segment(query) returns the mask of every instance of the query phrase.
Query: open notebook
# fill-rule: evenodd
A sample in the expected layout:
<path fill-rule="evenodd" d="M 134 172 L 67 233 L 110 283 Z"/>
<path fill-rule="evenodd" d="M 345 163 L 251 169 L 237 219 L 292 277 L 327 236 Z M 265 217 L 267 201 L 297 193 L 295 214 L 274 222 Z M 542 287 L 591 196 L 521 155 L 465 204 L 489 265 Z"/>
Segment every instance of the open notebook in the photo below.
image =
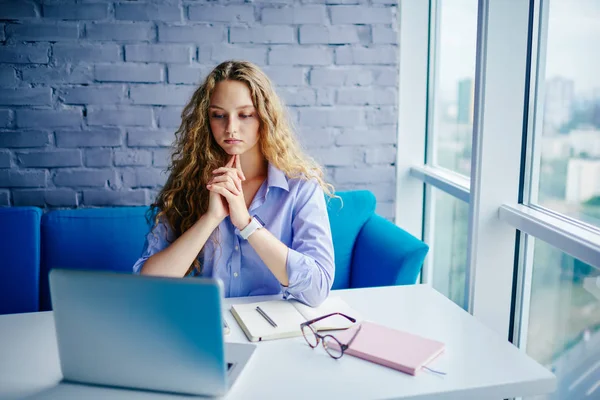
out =
<path fill-rule="evenodd" d="M 444 351 L 445 347 L 444 343 L 399 330 L 386 327 L 369 321 L 365 321 L 360 324 L 336 335 L 337 339 L 342 343 L 347 343 L 353 336 L 357 328 L 361 329 L 344 353 L 351 355 L 385 366 L 410 374 L 414 375 L 424 366 Z"/>
<path fill-rule="evenodd" d="M 251 342 L 292 337 L 302 335 L 300 324 L 304 322 L 330 313 L 339 312 L 354 318 L 359 322 L 362 318 L 346 303 L 340 297 L 330 297 L 318 307 L 313 308 L 295 300 L 278 300 L 232 305 L 231 311 L 236 320 L 248 338 Z M 318 330 L 331 330 L 348 328 L 354 324 L 344 317 L 336 315 L 315 323 L 313 327 Z M 274 328 L 257 310 L 257 305 L 278 325 Z"/>

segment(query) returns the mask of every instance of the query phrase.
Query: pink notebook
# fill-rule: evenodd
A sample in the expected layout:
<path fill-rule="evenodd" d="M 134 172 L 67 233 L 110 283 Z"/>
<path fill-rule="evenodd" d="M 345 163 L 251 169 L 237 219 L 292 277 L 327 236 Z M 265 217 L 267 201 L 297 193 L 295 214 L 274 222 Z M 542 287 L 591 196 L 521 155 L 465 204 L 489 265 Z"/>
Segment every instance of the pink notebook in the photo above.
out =
<path fill-rule="evenodd" d="M 365 321 L 360 324 L 360 331 L 345 353 L 413 375 L 417 373 L 421 368 L 443 352 L 445 348 L 444 343 L 429 339 L 423 337 L 370 322 Z M 354 326 L 343 332 L 335 334 L 341 343 L 348 343 L 358 326 Z"/>

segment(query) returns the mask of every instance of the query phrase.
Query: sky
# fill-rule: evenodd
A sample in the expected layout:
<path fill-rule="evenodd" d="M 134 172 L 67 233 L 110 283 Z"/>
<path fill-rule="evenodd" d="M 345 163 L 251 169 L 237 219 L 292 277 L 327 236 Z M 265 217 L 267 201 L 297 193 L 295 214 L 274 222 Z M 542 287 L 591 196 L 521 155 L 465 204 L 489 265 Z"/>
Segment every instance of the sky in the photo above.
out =
<path fill-rule="evenodd" d="M 589 95 L 595 90 L 600 93 L 600 39 L 600 0 L 549 0 L 549 10 L 546 64 L 544 73 L 547 79 L 558 75 L 574 80 L 576 94 Z M 444 96 L 455 100 L 457 81 L 469 77 L 474 78 L 477 20 L 477 0 L 440 0 L 441 6 L 438 62 L 439 68 L 439 84 Z"/>

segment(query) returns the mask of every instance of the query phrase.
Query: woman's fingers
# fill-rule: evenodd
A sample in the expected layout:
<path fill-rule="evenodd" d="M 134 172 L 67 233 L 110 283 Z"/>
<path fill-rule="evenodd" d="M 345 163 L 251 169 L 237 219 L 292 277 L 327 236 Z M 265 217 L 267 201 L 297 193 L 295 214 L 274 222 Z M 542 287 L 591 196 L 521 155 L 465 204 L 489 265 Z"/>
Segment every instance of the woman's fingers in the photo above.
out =
<path fill-rule="evenodd" d="M 241 163 L 240 155 L 237 155 L 235 158 L 234 162 L 234 166 L 238 173 L 240 177 L 240 179 L 245 180 L 246 180 L 245 176 L 242 170 Z"/>
<path fill-rule="evenodd" d="M 232 186 L 231 187 L 235 189 L 231 191 L 238 195 L 242 193 L 241 187 L 241 183 L 240 182 L 233 179 L 228 175 L 223 175 L 213 178 L 208 184 L 225 183 L 226 183 Z"/>
<path fill-rule="evenodd" d="M 225 166 L 225 167 L 229 168 L 233 167 L 236 157 L 236 155 L 233 155 L 229 160 Z"/>
<path fill-rule="evenodd" d="M 242 172 L 237 170 L 238 169 L 222 167 L 215 170 L 213 170 L 213 174 L 221 174 L 230 173 L 232 177 L 237 177 L 237 179 L 241 180 L 245 180 L 245 176 L 244 178 Z M 241 186 L 240 189 L 241 191 Z"/>
<path fill-rule="evenodd" d="M 223 187 L 218 184 L 213 184 L 215 185 L 207 185 L 207 188 L 212 192 L 218 193 L 219 194 L 223 196 L 227 201 L 231 200 L 234 195 L 233 193 L 224 187 Z"/>

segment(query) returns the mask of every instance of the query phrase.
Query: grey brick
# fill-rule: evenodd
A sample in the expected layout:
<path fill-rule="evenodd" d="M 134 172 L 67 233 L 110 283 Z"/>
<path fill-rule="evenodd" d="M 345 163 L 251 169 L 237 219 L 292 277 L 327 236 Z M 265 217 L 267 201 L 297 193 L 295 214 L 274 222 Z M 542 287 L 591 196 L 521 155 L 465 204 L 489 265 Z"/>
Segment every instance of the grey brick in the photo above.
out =
<path fill-rule="evenodd" d="M 48 132 L 38 131 L 18 130 L 20 131 L 0 131 L 0 148 L 16 148 L 39 147 L 43 147 L 49 144 L 49 136 Z"/>
<path fill-rule="evenodd" d="M 16 126 L 24 128 L 44 128 L 58 126 L 64 126 L 77 127 L 81 126 L 82 119 L 81 110 L 74 110 L 70 109 L 60 110 L 16 110 L 15 114 Z"/>
<path fill-rule="evenodd" d="M 117 191 L 105 189 L 101 190 L 83 190 L 83 203 L 87 206 L 110 206 L 141 205 L 145 205 L 147 197 L 146 190 L 127 190 Z"/>
<path fill-rule="evenodd" d="M 360 42 L 359 35 L 359 29 L 368 29 L 367 27 L 347 26 L 315 26 L 308 25 L 300 27 L 299 35 L 300 43 L 303 44 L 351 44 Z"/>
<path fill-rule="evenodd" d="M 222 26 L 170 26 L 160 25 L 158 29 L 158 38 L 160 42 L 183 43 L 220 43 L 226 40 L 226 28 Z"/>
<path fill-rule="evenodd" d="M 10 195 L 8 191 L 0 190 L 0 206 L 9 206 L 10 204 Z"/>
<path fill-rule="evenodd" d="M 0 15 L 2 19 L 8 19 L 6 20 L 15 19 L 25 18 L 32 17 L 36 17 L 35 5 L 31 2 L 21 1 L 9 1 L 0 3 Z"/>
<path fill-rule="evenodd" d="M 325 0 L 325 3 L 329 5 L 344 4 L 348 5 L 349 4 L 355 4 L 364 3 L 368 3 L 368 0 Z M 322 0 L 318 0 L 319 3 Z"/>
<path fill-rule="evenodd" d="M 359 183 L 384 182 L 389 182 L 391 185 L 395 180 L 395 167 L 391 166 L 386 166 L 384 167 L 376 167 L 344 168 L 346 167 L 338 168 L 335 172 L 335 180 L 340 183 L 348 183 L 346 182 Z"/>
<path fill-rule="evenodd" d="M 345 64 L 390 64 L 394 65 L 398 63 L 398 48 L 393 46 L 378 46 L 374 48 L 355 47 L 345 46 L 336 48 L 336 64 L 344 65 Z"/>
<path fill-rule="evenodd" d="M 86 23 L 86 39 L 104 41 L 149 41 L 154 39 L 156 35 L 153 24 L 149 23 Z"/>
<path fill-rule="evenodd" d="M 123 185 L 127 187 L 155 187 L 164 185 L 167 179 L 167 175 L 163 170 L 155 168 L 145 168 L 136 168 L 128 169 L 123 172 Z"/>
<path fill-rule="evenodd" d="M 190 86 L 162 85 L 147 85 L 143 86 L 130 86 L 130 98 L 133 104 L 162 105 L 185 105 L 190 99 L 196 87 Z"/>
<path fill-rule="evenodd" d="M 397 30 L 391 27 L 379 26 L 372 26 L 372 35 L 373 43 L 392 44 L 397 44 L 399 39 Z"/>
<path fill-rule="evenodd" d="M 397 123 L 398 115 L 397 109 L 394 107 L 382 107 L 377 109 L 367 110 L 366 113 L 366 120 L 369 125 L 380 125 L 393 124 Z"/>
<path fill-rule="evenodd" d="M 0 109 L 0 128 L 5 128 L 10 126 L 11 124 L 11 115 L 10 110 L 6 109 Z"/>
<path fill-rule="evenodd" d="M 46 186 L 46 171 L 42 170 L 16 170 L 13 169 L 9 170 L 0 170 L 0 187 L 8 188 L 29 187 L 42 187 Z"/>
<path fill-rule="evenodd" d="M 99 62 L 108 62 L 121 61 L 120 46 L 116 44 L 97 44 L 93 45 L 85 44 L 69 44 L 57 43 L 53 45 L 53 58 L 60 63 L 66 62 L 77 63 L 84 61 L 88 63 Z"/>
<path fill-rule="evenodd" d="M 370 1 L 374 4 L 379 4 L 394 5 L 398 5 L 398 0 L 372 0 Z"/>
<path fill-rule="evenodd" d="M 333 59 L 331 50 L 326 48 L 311 48 L 289 47 L 279 47 L 271 49 L 269 56 L 269 64 L 274 65 L 328 65 L 332 63 Z"/>
<path fill-rule="evenodd" d="M 310 82 L 311 86 L 365 86 L 373 84 L 373 73 L 370 71 L 363 68 L 354 68 L 350 69 L 346 68 L 313 68 L 310 73 Z"/>
<path fill-rule="evenodd" d="M 43 17 L 45 18 L 67 20 L 94 20 L 105 19 L 108 15 L 108 4 L 65 4 L 55 5 L 43 4 Z"/>
<path fill-rule="evenodd" d="M 54 189 L 47 188 L 43 189 L 13 190 L 13 198 L 15 206 L 36 206 L 43 207 L 47 205 L 53 207 L 74 207 L 78 205 L 77 196 L 77 192 L 70 189 Z"/>
<path fill-rule="evenodd" d="M 337 89 L 337 104 L 344 105 L 392 105 L 396 103 L 397 97 L 397 92 L 395 88 L 372 88 L 357 87 L 355 88 L 341 88 Z"/>
<path fill-rule="evenodd" d="M 332 88 L 316 88 L 316 93 L 317 97 L 316 101 L 316 105 L 327 106 L 331 106 L 335 105 L 335 90 Z"/>
<path fill-rule="evenodd" d="M 15 87 L 18 83 L 16 75 L 15 70 L 12 66 L 4 65 L 0 65 L 0 86 L 3 88 Z"/>
<path fill-rule="evenodd" d="M 126 149 L 128 150 L 115 150 L 114 157 L 115 166 L 146 166 L 151 165 L 152 161 L 152 154 L 150 151 L 146 150 Z"/>
<path fill-rule="evenodd" d="M 162 82 L 162 66 L 158 64 L 142 64 L 124 63 L 122 64 L 117 64 L 95 65 L 94 70 L 94 78 L 96 81 L 107 82 L 132 82 L 145 83 Z"/>
<path fill-rule="evenodd" d="M 358 147 L 335 147 L 333 148 L 318 148 L 310 150 L 310 155 L 320 162 L 320 164 L 327 167 L 330 166 L 350 166 L 360 164 L 364 156 L 364 152 Z"/>
<path fill-rule="evenodd" d="M 362 109 L 350 108 L 309 108 L 300 110 L 300 121 L 302 126 L 309 127 L 352 127 L 364 124 L 364 114 Z"/>
<path fill-rule="evenodd" d="M 15 111 L 16 117 L 16 123 L 17 127 L 34 128 L 61 127 L 77 127 L 81 126 L 82 120 L 82 115 L 81 110 L 73 109 L 49 110 L 36 110 L 20 109 Z"/>
<path fill-rule="evenodd" d="M 169 45 L 142 44 L 138 45 L 125 45 L 125 57 L 126 61 L 143 62 L 160 62 L 183 63 L 189 63 L 191 59 L 192 47 L 184 45 Z"/>
<path fill-rule="evenodd" d="M 392 145 L 397 143 L 397 134 L 395 125 L 389 125 L 375 128 L 351 129 L 345 129 L 336 139 L 336 145 L 381 145 L 388 144 Z"/>
<path fill-rule="evenodd" d="M 7 24 L 5 27 L 6 38 L 18 41 L 50 41 L 73 40 L 77 40 L 79 35 L 77 24 L 69 23 L 53 24 L 55 23 L 28 23 L 26 24 Z"/>
<path fill-rule="evenodd" d="M 181 21 L 182 17 L 182 11 L 178 4 L 151 4 L 146 3 L 138 4 L 116 3 L 115 6 L 115 19 L 120 20 L 145 21 L 167 21 L 165 22 Z"/>
<path fill-rule="evenodd" d="M 109 167 L 113 165 L 112 149 L 85 149 L 85 166 L 90 167 Z"/>
<path fill-rule="evenodd" d="M 59 147 L 65 148 L 94 147 L 100 147 L 121 146 L 122 142 L 122 134 L 120 130 L 115 128 L 98 128 L 87 131 L 77 131 L 65 130 L 55 132 L 56 144 Z"/>
<path fill-rule="evenodd" d="M 182 108 L 178 107 L 163 107 L 154 109 L 157 117 L 158 126 L 162 128 L 178 128 L 181 123 L 181 118 Z"/>
<path fill-rule="evenodd" d="M 11 166 L 11 153 L 7 150 L 0 150 L 0 168 L 10 168 Z"/>
<path fill-rule="evenodd" d="M 166 167 L 170 164 L 171 158 L 171 149 L 158 149 L 153 151 L 153 165 L 156 167 Z"/>
<path fill-rule="evenodd" d="M 198 84 L 203 81 L 207 74 L 210 72 L 211 68 L 206 66 L 192 65 L 170 65 L 168 68 L 168 82 L 172 84 Z"/>
<path fill-rule="evenodd" d="M 94 126 L 100 126 L 104 125 L 111 126 L 152 126 L 152 110 L 149 108 L 122 107 L 117 109 L 106 109 L 102 108 L 98 109 L 88 109 L 88 113 L 87 120 L 89 125 Z"/>
<path fill-rule="evenodd" d="M 395 216 L 395 206 L 394 202 L 384 202 L 378 201 L 376 205 L 376 210 L 375 210 L 377 214 L 389 220 L 393 220 Z"/>
<path fill-rule="evenodd" d="M 53 180 L 56 186 L 79 187 L 99 187 L 112 186 L 116 181 L 116 174 L 114 170 L 110 169 L 82 169 L 78 170 L 62 170 L 56 171 Z"/>
<path fill-rule="evenodd" d="M 370 68 L 372 71 L 374 78 L 374 85 L 387 86 L 397 87 L 398 83 L 399 75 L 399 71 L 397 66 L 393 67 L 374 67 Z"/>
<path fill-rule="evenodd" d="M 227 60 L 235 59 L 242 60 L 246 60 L 254 63 L 260 66 L 266 64 L 267 48 L 250 48 L 246 47 L 242 48 L 221 46 L 217 46 L 212 49 L 211 56 L 211 60 L 217 63 Z"/>
<path fill-rule="evenodd" d="M 42 151 L 37 151 L 21 152 L 17 153 L 17 159 L 20 167 L 36 167 L 43 168 L 66 167 L 76 167 L 82 165 L 82 161 L 81 152 L 78 150 L 51 150 L 47 149 Z"/>
<path fill-rule="evenodd" d="M 314 90 L 309 88 L 285 87 L 283 88 L 279 88 L 277 91 L 287 105 L 292 106 L 304 106 L 315 105 L 316 101 L 316 94 Z"/>
<path fill-rule="evenodd" d="M 272 66 L 271 66 L 267 66 L 262 69 L 267 75 L 270 79 L 273 82 L 277 85 L 284 86 L 302 86 L 306 84 L 305 73 L 305 69 L 301 67 Z"/>
<path fill-rule="evenodd" d="M 331 17 L 332 24 L 392 24 L 396 14 L 396 9 L 393 7 L 375 7 L 364 5 L 366 6 L 334 6 L 330 7 Z"/>
<path fill-rule="evenodd" d="M 325 24 L 327 20 L 326 6 L 322 5 L 306 5 L 304 6 L 300 6 L 277 8 L 263 8 L 262 13 L 262 23 L 265 24 Z"/>
<path fill-rule="evenodd" d="M 16 45 L 0 46 L 0 62 L 9 63 L 16 63 L 27 64 L 32 63 L 47 64 L 49 61 L 49 50 L 50 46 L 46 44 L 36 44 L 32 45 Z"/>
<path fill-rule="evenodd" d="M 0 90 L 0 105 L 51 105 L 52 88 L 48 87 L 41 88 L 29 88 L 7 89 Z"/>
<path fill-rule="evenodd" d="M 73 87 L 60 89 L 58 93 L 59 99 L 65 104 L 80 104 L 84 105 L 95 104 L 117 104 L 122 103 L 125 96 L 124 91 L 124 87 L 119 85 L 113 86 L 95 86 Z"/>
<path fill-rule="evenodd" d="M 175 139 L 174 133 L 172 131 L 162 130 L 152 130 L 141 128 L 133 128 L 127 130 L 127 145 L 133 147 L 168 147 L 172 145 Z"/>
<path fill-rule="evenodd" d="M 273 26 L 266 25 L 268 26 L 251 27 L 234 27 L 230 28 L 230 32 L 229 39 L 230 43 L 243 43 L 288 44 L 296 42 L 294 28 L 290 26 L 272 25 Z"/>
<path fill-rule="evenodd" d="M 369 148 L 365 150 L 365 162 L 369 164 L 390 164 L 395 163 L 396 160 L 397 150 L 395 146 L 387 146 L 383 147 Z"/>
<path fill-rule="evenodd" d="M 219 22 L 254 22 L 254 7 L 250 5 L 190 5 L 188 9 L 188 16 L 189 20 L 194 21 Z"/>
<path fill-rule="evenodd" d="M 62 83 L 73 84 L 91 83 L 93 79 L 91 66 L 87 65 L 77 65 L 71 66 L 67 64 L 52 67 L 39 65 L 35 66 L 28 66 L 28 68 L 22 70 L 23 81 L 31 83 L 56 84 Z"/>
<path fill-rule="evenodd" d="M 307 148 L 314 148 L 325 147 L 327 148 L 333 146 L 337 130 L 334 128 L 304 128 L 298 134 L 298 138 L 303 145 Z"/>

